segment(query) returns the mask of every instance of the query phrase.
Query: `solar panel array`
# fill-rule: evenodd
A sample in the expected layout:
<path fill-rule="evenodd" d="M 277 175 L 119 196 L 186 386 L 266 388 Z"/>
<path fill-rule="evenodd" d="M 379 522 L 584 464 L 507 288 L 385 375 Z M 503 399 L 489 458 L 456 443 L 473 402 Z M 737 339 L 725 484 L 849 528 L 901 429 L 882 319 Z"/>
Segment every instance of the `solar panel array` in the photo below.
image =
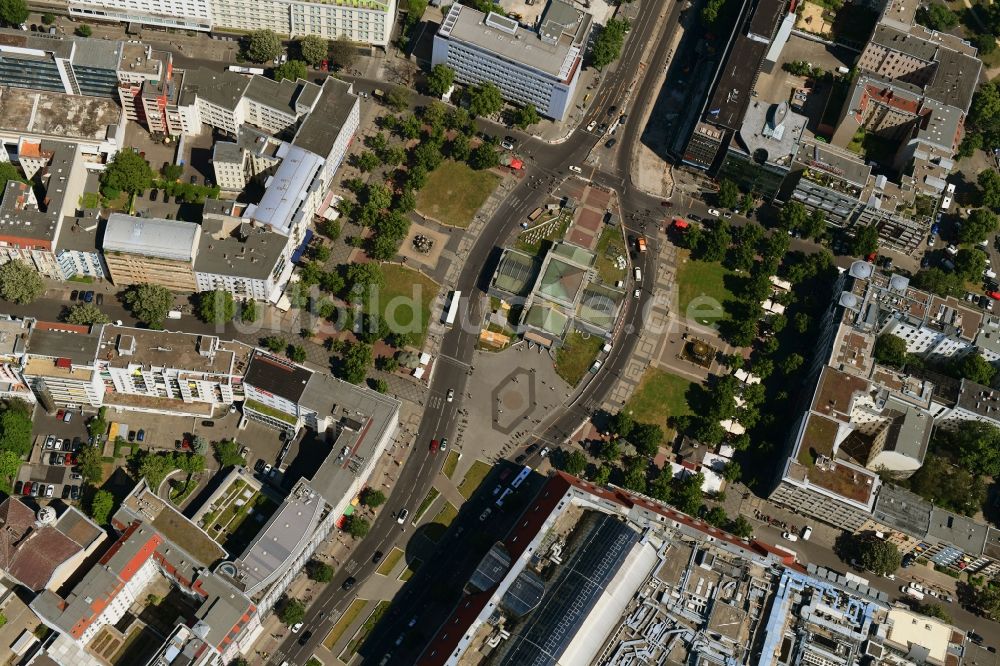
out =
<path fill-rule="evenodd" d="M 511 639 L 510 647 L 500 663 L 504 666 L 553 666 L 576 634 L 608 583 L 617 572 L 634 545 L 638 542 L 640 535 L 624 523 L 609 515 L 604 515 L 599 524 L 579 547 L 572 560 L 565 565 L 556 583 L 547 591 L 540 605 L 529 618 L 524 628 Z"/>

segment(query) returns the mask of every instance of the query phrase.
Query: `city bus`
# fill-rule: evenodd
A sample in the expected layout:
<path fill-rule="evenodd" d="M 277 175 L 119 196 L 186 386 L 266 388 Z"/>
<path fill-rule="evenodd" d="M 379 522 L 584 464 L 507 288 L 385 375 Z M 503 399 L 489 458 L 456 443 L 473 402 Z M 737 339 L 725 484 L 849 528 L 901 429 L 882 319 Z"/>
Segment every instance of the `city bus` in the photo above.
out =
<path fill-rule="evenodd" d="M 446 326 L 453 326 L 457 317 L 459 305 L 461 297 L 461 291 L 456 290 L 452 292 L 448 306 L 445 311 L 444 322 Z"/>
<path fill-rule="evenodd" d="M 511 488 L 515 489 L 519 488 L 530 474 L 532 472 L 532 468 L 529 466 L 525 466 L 519 473 L 511 483 Z"/>

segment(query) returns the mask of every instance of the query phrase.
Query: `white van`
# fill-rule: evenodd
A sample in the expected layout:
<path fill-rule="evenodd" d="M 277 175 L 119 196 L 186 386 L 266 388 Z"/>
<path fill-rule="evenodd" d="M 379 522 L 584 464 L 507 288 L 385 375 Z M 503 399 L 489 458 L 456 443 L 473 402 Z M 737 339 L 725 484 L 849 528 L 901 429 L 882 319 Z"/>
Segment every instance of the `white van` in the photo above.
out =
<path fill-rule="evenodd" d="M 170 310 L 166 315 L 168 319 L 177 320 L 181 319 L 182 315 L 181 311 L 177 310 Z"/>
<path fill-rule="evenodd" d="M 634 278 L 635 282 L 641 282 L 642 277 L 641 270 L 638 266 L 634 268 Z"/>
<path fill-rule="evenodd" d="M 804 540 L 809 540 L 813 531 L 811 526 L 806 526 L 803 531 L 802 533 L 802 537 L 800 537 Z"/>

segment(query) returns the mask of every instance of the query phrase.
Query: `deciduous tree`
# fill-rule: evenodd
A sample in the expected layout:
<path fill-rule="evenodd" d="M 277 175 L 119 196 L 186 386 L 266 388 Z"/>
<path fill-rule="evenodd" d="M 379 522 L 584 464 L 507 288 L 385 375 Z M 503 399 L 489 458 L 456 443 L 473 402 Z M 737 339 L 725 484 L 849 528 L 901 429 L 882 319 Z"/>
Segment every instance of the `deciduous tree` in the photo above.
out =
<path fill-rule="evenodd" d="M 157 328 L 161 327 L 173 302 L 173 297 L 170 291 L 163 286 L 145 283 L 130 286 L 123 297 L 125 304 L 136 318 L 152 327 Z"/>
<path fill-rule="evenodd" d="M 27 304 L 37 299 L 44 291 L 44 284 L 38 273 L 25 262 L 15 259 L 0 265 L 0 298 L 19 304 Z"/>
<path fill-rule="evenodd" d="M 246 50 L 246 55 L 249 60 L 258 63 L 262 63 L 274 60 L 281 52 L 282 47 L 280 38 L 274 31 L 266 29 L 252 31 L 247 37 Z"/>
<path fill-rule="evenodd" d="M 427 86 L 429 94 L 436 97 L 440 97 L 447 93 L 453 84 L 455 74 L 454 70 L 447 66 L 439 63 L 432 68 L 427 77 Z"/>
<path fill-rule="evenodd" d="M 314 35 L 307 35 L 299 39 L 298 46 L 303 61 L 314 67 L 319 66 L 324 59 L 327 59 L 329 51 L 329 42 L 321 37 Z"/>
<path fill-rule="evenodd" d="M 103 189 L 109 194 L 116 192 L 125 192 L 131 194 L 138 194 L 150 188 L 152 184 L 154 174 L 148 162 L 136 151 L 130 148 L 126 148 L 118 151 L 112 161 L 101 174 L 100 181 Z"/>
<path fill-rule="evenodd" d="M 235 314 L 235 300 L 230 292 L 220 289 L 209 291 L 203 291 L 198 296 L 198 317 L 208 323 L 223 324 L 232 320 Z"/>

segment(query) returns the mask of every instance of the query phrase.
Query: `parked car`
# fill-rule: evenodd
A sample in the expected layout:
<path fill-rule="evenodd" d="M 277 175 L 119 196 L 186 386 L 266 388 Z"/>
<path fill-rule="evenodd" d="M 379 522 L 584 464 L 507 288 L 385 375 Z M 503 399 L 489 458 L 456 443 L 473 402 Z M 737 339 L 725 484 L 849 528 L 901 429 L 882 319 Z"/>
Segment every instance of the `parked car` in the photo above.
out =
<path fill-rule="evenodd" d="M 104 298 L 103 294 L 99 293 L 97 293 L 95 299 L 97 305 L 99 306 L 103 305 Z"/>
<path fill-rule="evenodd" d="M 60 409 L 58 409 L 56 415 L 56 419 L 61 421 L 64 415 L 65 411 L 66 410 Z"/>
<path fill-rule="evenodd" d="M 606 148 L 613 148 L 616 144 L 618 139 L 612 138 L 605 143 Z"/>
<path fill-rule="evenodd" d="M 597 122 L 595 121 L 591 121 L 586 127 L 586 131 L 590 132 L 594 131 L 595 127 L 597 126 Z"/>
<path fill-rule="evenodd" d="M 55 437 L 52 435 L 48 435 L 45 440 L 44 447 L 46 449 L 53 449 L 55 442 Z"/>
<path fill-rule="evenodd" d="M 304 624 L 303 622 L 298 622 L 291 627 L 291 633 L 296 634 L 300 631 Z"/>
<path fill-rule="evenodd" d="M 440 441 L 440 450 L 444 452 L 447 448 L 447 438 L 443 437 Z"/>
<path fill-rule="evenodd" d="M 798 536 L 796 534 L 786 531 L 781 534 L 781 537 L 789 541 L 794 542 L 798 540 Z"/>
<path fill-rule="evenodd" d="M 86 291 L 83 295 L 83 299 L 86 303 L 90 303 L 94 301 L 95 291 Z"/>
<path fill-rule="evenodd" d="M 136 434 L 136 440 L 139 442 L 143 442 L 145 437 L 145 434 L 144 429 L 140 429 Z"/>
<path fill-rule="evenodd" d="M 29 496 L 32 495 L 33 483 L 28 481 L 23 484 L 23 495 Z"/>
<path fill-rule="evenodd" d="M 383 552 L 380 550 L 376 550 L 372 558 L 372 563 L 375 564 L 379 563 L 382 560 L 383 556 Z"/>
<path fill-rule="evenodd" d="M 569 165 L 568 168 L 571 171 L 575 173 L 580 174 L 582 173 L 582 169 L 578 166 L 574 165 Z"/>
<path fill-rule="evenodd" d="M 214 421 L 210 420 L 203 420 L 201 423 L 202 426 L 207 427 L 214 427 L 215 425 Z"/>
<path fill-rule="evenodd" d="M 447 393 L 446 400 L 446 401 L 450 403 L 453 402 L 454 398 L 455 392 L 454 388 L 450 388 Z"/>
<path fill-rule="evenodd" d="M 22 494 L 23 487 L 24 483 L 22 481 L 18 481 L 15 483 L 14 490 L 14 494 Z"/>
<path fill-rule="evenodd" d="M 54 494 L 54 485 L 50 484 L 46 485 L 45 496 L 47 498 L 52 498 Z"/>
<path fill-rule="evenodd" d="M 80 293 L 79 290 L 72 290 L 70 296 L 70 301 L 77 301 Z"/>
<path fill-rule="evenodd" d="M 813 530 L 811 526 L 806 526 L 803 531 L 802 534 L 802 539 L 805 540 L 809 540 L 812 534 Z"/>
<path fill-rule="evenodd" d="M 429 448 L 430 452 L 435 453 L 439 450 L 440 446 L 440 444 L 438 440 L 437 439 L 433 439 L 430 443 L 430 444 Z"/>
<path fill-rule="evenodd" d="M 64 414 L 63 417 L 63 421 L 67 423 L 71 421 L 72 419 L 72 412 L 67 410 Z"/>
<path fill-rule="evenodd" d="M 479 515 L 479 522 L 483 522 L 491 515 L 492 511 L 492 507 L 488 507 Z"/>

